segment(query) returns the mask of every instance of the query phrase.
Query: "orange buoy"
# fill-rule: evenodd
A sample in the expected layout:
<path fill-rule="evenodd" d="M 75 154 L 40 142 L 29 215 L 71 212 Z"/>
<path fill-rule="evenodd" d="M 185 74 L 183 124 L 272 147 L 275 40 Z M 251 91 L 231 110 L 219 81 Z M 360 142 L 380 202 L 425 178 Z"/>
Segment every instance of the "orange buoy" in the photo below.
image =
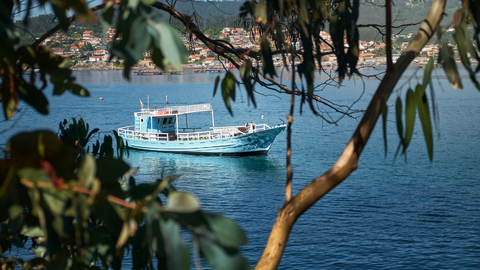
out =
<path fill-rule="evenodd" d="M 103 100 L 103 97 L 100 97 L 99 100 Z"/>
<path fill-rule="evenodd" d="M 169 111 L 157 111 L 158 116 L 159 115 L 162 115 L 169 114 Z"/>
<path fill-rule="evenodd" d="M 318 101 L 322 100 L 320 99 L 322 98 L 318 97 Z"/>

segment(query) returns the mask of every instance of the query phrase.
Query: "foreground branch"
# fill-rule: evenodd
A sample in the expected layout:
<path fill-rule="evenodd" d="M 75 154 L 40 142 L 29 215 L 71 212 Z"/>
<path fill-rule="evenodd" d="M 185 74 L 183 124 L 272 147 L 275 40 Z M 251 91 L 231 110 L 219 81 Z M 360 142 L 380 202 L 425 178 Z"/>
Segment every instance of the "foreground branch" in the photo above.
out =
<path fill-rule="evenodd" d="M 393 72 L 387 72 L 379 86 L 353 136 L 338 161 L 326 172 L 321 176 L 314 180 L 296 195 L 292 200 L 287 203 L 279 210 L 277 220 L 274 225 L 263 254 L 255 269 L 276 269 L 280 262 L 283 253 L 291 230 L 297 219 L 310 207 L 327 193 L 339 184 L 357 168 L 359 157 L 367 142 L 374 128 L 382 109 L 404 71 L 411 62 L 418 54 L 433 34 L 443 16 L 446 0 L 434 0 L 425 20 L 416 36 L 395 64 L 395 68 Z"/>

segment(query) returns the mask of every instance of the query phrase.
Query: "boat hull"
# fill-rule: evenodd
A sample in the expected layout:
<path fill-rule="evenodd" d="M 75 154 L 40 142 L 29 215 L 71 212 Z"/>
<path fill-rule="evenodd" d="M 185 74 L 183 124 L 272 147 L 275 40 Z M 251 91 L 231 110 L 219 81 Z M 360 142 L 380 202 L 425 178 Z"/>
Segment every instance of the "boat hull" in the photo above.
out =
<path fill-rule="evenodd" d="M 127 136 L 122 136 L 129 148 L 151 151 L 199 155 L 258 155 L 267 154 L 272 144 L 276 137 L 285 127 L 285 125 L 280 125 L 269 129 L 231 137 L 214 139 L 179 141 L 170 141 L 148 140 L 130 138 Z"/>

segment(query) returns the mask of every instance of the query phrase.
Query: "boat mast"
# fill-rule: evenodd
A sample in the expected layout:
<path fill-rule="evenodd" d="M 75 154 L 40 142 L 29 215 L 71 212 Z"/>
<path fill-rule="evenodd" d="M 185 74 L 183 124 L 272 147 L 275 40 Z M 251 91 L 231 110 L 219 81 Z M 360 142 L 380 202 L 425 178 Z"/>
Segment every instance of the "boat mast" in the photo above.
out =
<path fill-rule="evenodd" d="M 212 127 L 214 127 L 214 113 L 212 109 Z"/>
<path fill-rule="evenodd" d="M 178 137 L 178 114 L 176 114 L 176 134 Z"/>

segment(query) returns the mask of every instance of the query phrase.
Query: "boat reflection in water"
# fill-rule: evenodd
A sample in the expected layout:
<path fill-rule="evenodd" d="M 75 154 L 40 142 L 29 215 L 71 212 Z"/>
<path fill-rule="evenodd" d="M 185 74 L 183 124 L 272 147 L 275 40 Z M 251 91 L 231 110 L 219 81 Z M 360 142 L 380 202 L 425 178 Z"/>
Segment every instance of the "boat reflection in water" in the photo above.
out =
<path fill-rule="evenodd" d="M 213 110 L 211 103 L 182 106 L 168 106 L 161 109 L 143 109 L 139 112 L 134 112 L 134 125 L 120 128 L 118 130 L 118 134 L 126 141 L 129 148 L 153 151 L 190 154 L 207 155 L 251 155 L 266 154 L 270 148 L 277 135 L 285 129 L 286 124 L 281 124 L 271 127 L 265 124 L 257 124 L 250 122 L 241 126 L 233 126 L 215 127 Z M 212 124 L 211 130 L 202 131 L 197 128 L 189 128 L 187 115 L 197 113 L 204 113 L 211 112 Z M 185 127 L 179 127 L 179 116 L 185 115 Z"/>

